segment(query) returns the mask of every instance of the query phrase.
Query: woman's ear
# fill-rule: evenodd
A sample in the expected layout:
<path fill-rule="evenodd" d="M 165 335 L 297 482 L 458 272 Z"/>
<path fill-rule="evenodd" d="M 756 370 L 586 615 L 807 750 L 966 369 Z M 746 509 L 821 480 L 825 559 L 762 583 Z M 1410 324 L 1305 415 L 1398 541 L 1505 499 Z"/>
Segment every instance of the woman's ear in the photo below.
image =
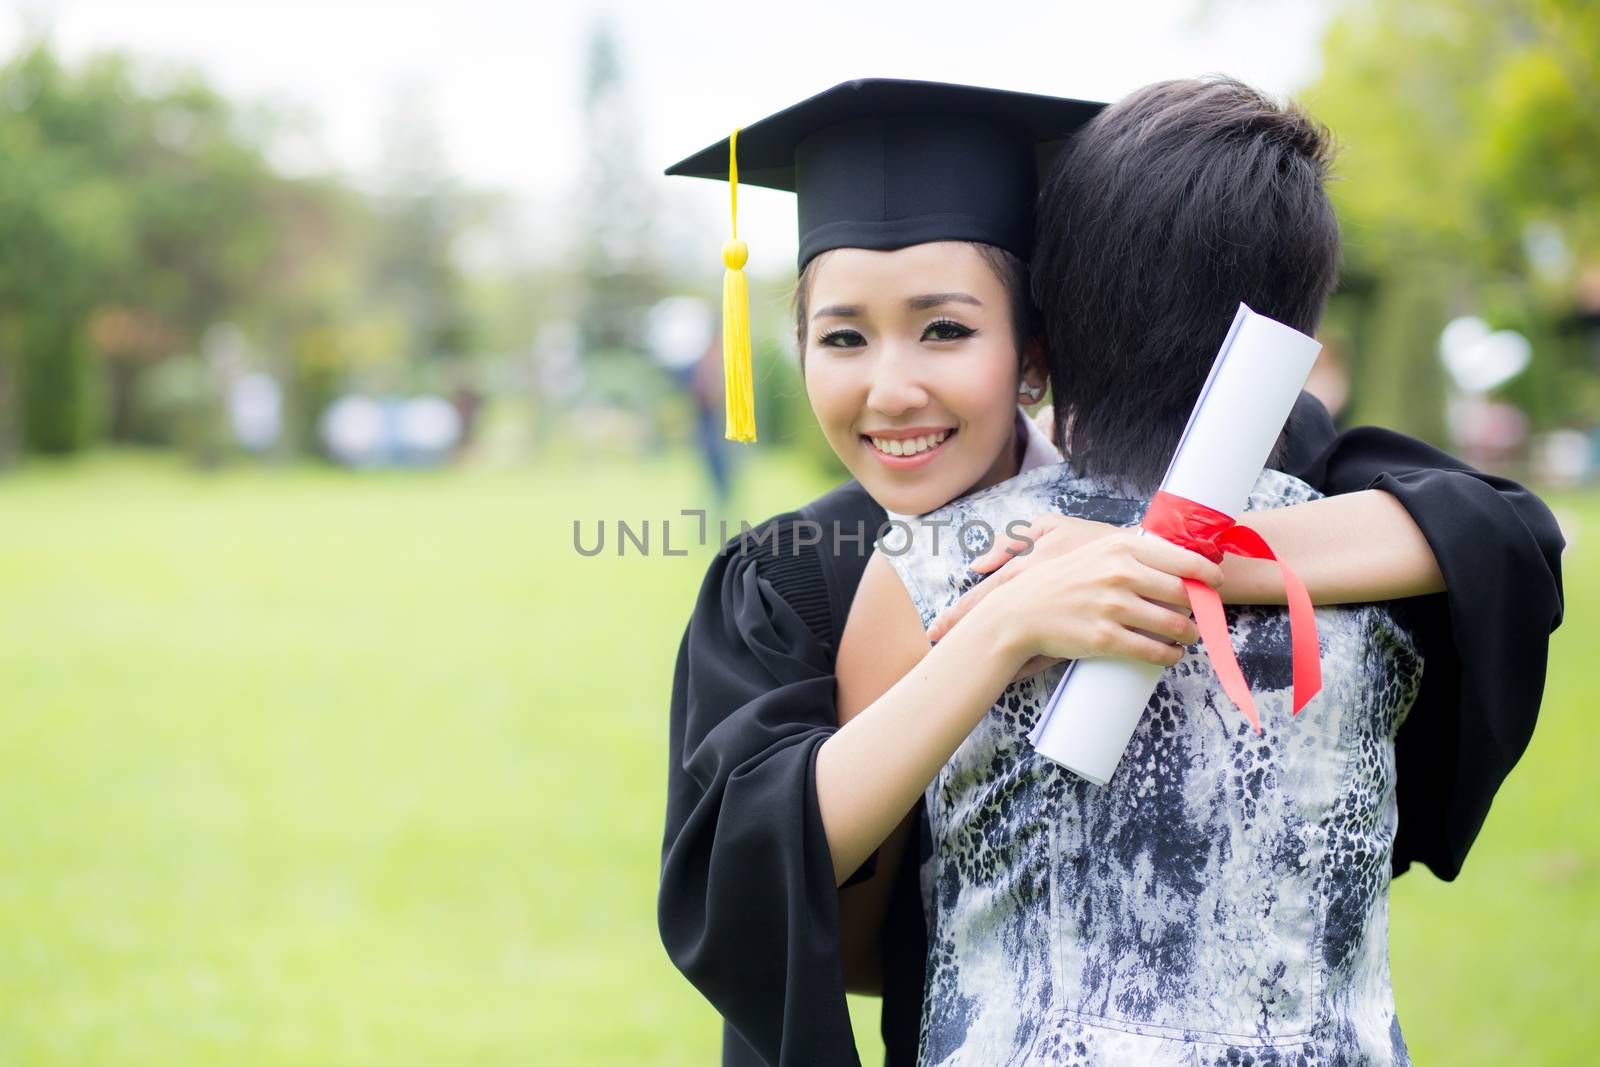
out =
<path fill-rule="evenodd" d="M 1022 364 L 1018 392 L 1019 402 L 1030 406 L 1038 403 L 1043 398 L 1048 381 L 1048 375 L 1043 361 L 1042 347 L 1038 341 L 1032 341 L 1025 346 L 1022 353 Z"/>

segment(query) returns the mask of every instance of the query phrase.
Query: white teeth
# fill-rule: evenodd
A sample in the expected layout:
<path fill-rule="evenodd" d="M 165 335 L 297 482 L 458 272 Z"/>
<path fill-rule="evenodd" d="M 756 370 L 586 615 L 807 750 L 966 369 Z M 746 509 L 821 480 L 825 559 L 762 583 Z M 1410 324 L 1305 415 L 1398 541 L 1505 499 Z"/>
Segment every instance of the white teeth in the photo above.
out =
<path fill-rule="evenodd" d="M 896 439 L 869 437 L 875 447 L 886 454 L 897 456 L 911 456 L 938 446 L 948 437 L 951 431 L 945 430 L 933 435 L 925 435 L 910 439 Z"/>

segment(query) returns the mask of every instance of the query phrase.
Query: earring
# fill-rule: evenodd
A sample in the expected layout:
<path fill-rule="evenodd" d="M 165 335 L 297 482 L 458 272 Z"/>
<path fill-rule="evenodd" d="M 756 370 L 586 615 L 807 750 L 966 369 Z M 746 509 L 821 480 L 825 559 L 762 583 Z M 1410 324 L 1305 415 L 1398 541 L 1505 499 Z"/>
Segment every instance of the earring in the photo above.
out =
<path fill-rule="evenodd" d="M 1036 402 L 1042 397 L 1044 390 L 1043 386 L 1035 386 L 1024 383 L 1021 390 L 1029 399 L 1030 402 Z"/>

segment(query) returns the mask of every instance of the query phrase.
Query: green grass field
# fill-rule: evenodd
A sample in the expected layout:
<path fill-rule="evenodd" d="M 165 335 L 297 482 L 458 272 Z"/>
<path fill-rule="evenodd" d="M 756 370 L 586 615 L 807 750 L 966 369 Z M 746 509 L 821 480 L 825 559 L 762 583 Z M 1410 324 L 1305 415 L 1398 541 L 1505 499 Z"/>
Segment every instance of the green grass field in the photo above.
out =
<path fill-rule="evenodd" d="M 67 466 L 33 466 L 0 478 L 0 1065 L 714 1064 L 716 1018 L 664 958 L 653 921 L 664 782 L 667 693 L 677 643 L 709 549 L 676 558 L 634 556 L 582 558 L 572 549 L 572 522 L 670 516 L 703 496 L 694 470 L 681 458 L 567 469 L 356 476 L 320 470 L 188 472 L 163 459 L 103 457 Z M 1590 981 L 1600 976 L 1600 822 L 1590 790 L 1600 758 L 1591 658 L 1600 630 L 1600 497 L 1560 501 L 1580 538 L 1567 557 L 1568 624 L 1559 632 L 1541 729 L 1457 884 L 1409 874 L 1394 889 L 1392 945 L 1401 1017 L 1420 1065 L 1593 1064 L 1600 1038 Z M 818 475 L 781 457 L 748 469 L 736 514 L 756 519 L 813 495 Z M 866 1062 L 878 1059 L 872 1001 L 854 1004 Z"/>

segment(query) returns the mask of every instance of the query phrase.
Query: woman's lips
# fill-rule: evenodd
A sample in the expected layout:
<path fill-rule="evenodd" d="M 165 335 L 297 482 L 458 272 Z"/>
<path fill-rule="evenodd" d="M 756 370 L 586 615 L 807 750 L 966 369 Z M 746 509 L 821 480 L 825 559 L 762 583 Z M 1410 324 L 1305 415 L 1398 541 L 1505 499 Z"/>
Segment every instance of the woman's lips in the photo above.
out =
<path fill-rule="evenodd" d="M 886 466 L 895 470 L 908 470 L 925 465 L 938 455 L 956 433 L 952 427 L 919 433 L 908 433 L 904 431 L 896 431 L 891 435 L 863 434 L 861 438 L 866 447 Z M 911 453 L 897 455 L 884 449 L 886 447 L 908 450 L 915 448 L 920 450 Z"/>

